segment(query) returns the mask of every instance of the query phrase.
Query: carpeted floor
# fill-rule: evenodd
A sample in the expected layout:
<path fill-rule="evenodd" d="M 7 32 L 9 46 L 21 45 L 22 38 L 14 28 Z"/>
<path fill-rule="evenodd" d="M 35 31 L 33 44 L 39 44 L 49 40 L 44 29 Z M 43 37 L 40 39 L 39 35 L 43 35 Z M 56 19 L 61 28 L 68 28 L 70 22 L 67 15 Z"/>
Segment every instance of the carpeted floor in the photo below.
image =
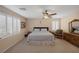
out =
<path fill-rule="evenodd" d="M 59 52 L 63 53 L 66 52 L 67 54 L 67 52 L 71 53 L 76 52 L 78 53 L 79 52 L 79 48 L 71 44 L 64 40 L 58 39 L 55 40 L 55 45 L 51 46 L 47 45 L 34 45 L 30 44 L 32 45 L 27 44 L 26 39 L 23 40 L 11 48 L 6 51 L 5 53 L 61 53 Z"/>

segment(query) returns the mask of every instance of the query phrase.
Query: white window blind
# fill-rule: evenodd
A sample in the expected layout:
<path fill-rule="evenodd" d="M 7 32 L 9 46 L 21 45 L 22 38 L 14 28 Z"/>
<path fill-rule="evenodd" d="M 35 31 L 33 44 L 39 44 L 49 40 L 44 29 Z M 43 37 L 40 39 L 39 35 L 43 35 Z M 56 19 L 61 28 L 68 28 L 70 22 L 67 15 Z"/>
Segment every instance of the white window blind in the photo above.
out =
<path fill-rule="evenodd" d="M 6 16 L 2 14 L 0 14 L 0 34 L 1 36 L 5 34 L 6 34 Z"/>
<path fill-rule="evenodd" d="M 20 24 L 21 26 L 20 22 L 20 19 L 15 17 L 13 17 L 13 32 L 15 33 L 20 32 L 20 27 L 21 29 Z"/>
<path fill-rule="evenodd" d="M 7 32 L 11 34 L 12 32 L 12 28 L 13 30 L 12 26 L 13 22 L 12 24 L 12 16 L 7 16 Z"/>
<path fill-rule="evenodd" d="M 17 19 L 16 17 L 5 14 L 0 13 L 0 38 L 4 37 L 6 35 L 10 35 L 11 34 L 20 32 L 21 26 L 20 20 L 17 16 Z"/>
<path fill-rule="evenodd" d="M 17 20 L 14 16 L 13 18 L 13 33 L 14 33 L 18 32 L 16 30 L 16 20 Z"/>
<path fill-rule="evenodd" d="M 52 30 L 55 31 L 58 29 L 60 29 L 60 21 L 58 20 L 53 20 L 52 23 Z"/>
<path fill-rule="evenodd" d="M 19 18 L 17 18 L 16 23 L 16 31 L 19 32 L 20 32 L 21 27 L 21 23 Z"/>

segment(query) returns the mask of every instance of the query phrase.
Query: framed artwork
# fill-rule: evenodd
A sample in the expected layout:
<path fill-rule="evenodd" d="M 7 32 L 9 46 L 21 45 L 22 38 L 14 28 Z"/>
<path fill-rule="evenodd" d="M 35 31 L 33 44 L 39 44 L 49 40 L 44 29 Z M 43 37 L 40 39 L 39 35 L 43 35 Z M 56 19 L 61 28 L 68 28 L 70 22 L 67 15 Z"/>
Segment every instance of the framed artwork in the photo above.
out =
<path fill-rule="evenodd" d="M 22 29 L 26 27 L 26 26 L 25 22 L 21 22 L 21 27 Z"/>

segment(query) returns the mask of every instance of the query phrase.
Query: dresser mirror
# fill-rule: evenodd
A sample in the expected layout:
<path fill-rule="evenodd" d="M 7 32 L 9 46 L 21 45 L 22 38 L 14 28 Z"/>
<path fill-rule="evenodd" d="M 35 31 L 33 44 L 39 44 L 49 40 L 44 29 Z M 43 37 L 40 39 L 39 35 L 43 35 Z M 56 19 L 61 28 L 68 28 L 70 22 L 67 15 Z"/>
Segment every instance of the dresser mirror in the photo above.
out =
<path fill-rule="evenodd" d="M 75 19 L 70 22 L 69 23 L 69 32 L 77 34 L 79 34 L 79 19 Z"/>

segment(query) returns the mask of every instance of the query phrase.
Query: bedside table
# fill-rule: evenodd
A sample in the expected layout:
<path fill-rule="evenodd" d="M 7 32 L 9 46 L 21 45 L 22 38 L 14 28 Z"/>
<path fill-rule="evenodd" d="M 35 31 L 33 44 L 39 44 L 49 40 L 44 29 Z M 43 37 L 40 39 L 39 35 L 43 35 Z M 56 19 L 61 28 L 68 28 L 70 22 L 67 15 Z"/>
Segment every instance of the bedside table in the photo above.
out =
<path fill-rule="evenodd" d="M 27 37 L 31 32 L 30 30 L 26 35 L 25 33 L 25 37 Z"/>

